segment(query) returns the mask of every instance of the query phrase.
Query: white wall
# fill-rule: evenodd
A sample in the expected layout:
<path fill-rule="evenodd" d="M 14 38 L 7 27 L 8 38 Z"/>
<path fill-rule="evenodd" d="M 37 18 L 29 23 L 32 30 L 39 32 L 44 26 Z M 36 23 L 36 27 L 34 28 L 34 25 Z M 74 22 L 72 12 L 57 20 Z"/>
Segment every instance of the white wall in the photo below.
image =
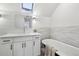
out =
<path fill-rule="evenodd" d="M 0 17 L 0 34 L 9 32 L 11 28 L 12 29 L 15 28 L 14 26 L 14 22 L 13 18 L 14 20 L 13 15 L 11 15 L 7 16 L 9 15 Z"/>
<path fill-rule="evenodd" d="M 0 4 L 1 9 L 0 7 L 0 13 L 6 16 L 4 17 L 5 16 L 1 17 L 4 19 L 2 20 L 0 20 L 0 34 L 7 33 L 24 33 L 24 16 L 17 14 L 16 12 L 21 12 L 20 5 L 21 4 L 15 4 L 17 3 L 13 4 L 8 4 L 10 3 L 6 4 L 8 3 L 2 3 L 4 4 Z M 44 16 L 40 17 L 37 19 L 36 18 L 36 23 L 33 23 L 33 29 L 37 29 L 38 32 L 42 34 L 42 39 L 45 38 L 49 38 L 50 34 L 49 35 L 50 31 L 50 18 L 48 17 L 42 17 Z M 16 13 L 16 15 L 14 14 Z"/>
<path fill-rule="evenodd" d="M 58 4 L 59 3 L 36 3 L 34 4 L 33 13 L 37 15 L 35 16 L 46 17 L 51 17 L 52 13 L 54 12 Z"/>
<path fill-rule="evenodd" d="M 24 33 L 24 16 L 20 15 L 14 15 L 12 21 L 12 22 L 14 26 L 8 33 Z M 13 23 L 13 21 L 14 21 L 14 22 Z"/>
<path fill-rule="evenodd" d="M 0 34 L 11 33 L 24 33 L 23 26 L 24 22 L 23 24 L 24 20 L 23 22 L 23 17 L 22 16 L 18 16 L 13 14 L 7 14 L 7 15 L 0 17 Z M 15 16 L 16 16 L 16 17 L 15 18 Z"/>
<path fill-rule="evenodd" d="M 20 3 L 0 3 L 0 15 L 1 13 L 2 17 L 0 17 L 0 34 L 7 33 L 24 33 L 24 16 L 23 15 L 31 14 L 29 13 L 31 12 L 27 12 L 27 14 L 26 13 L 25 11 L 20 8 L 22 8 Z"/>
<path fill-rule="evenodd" d="M 79 35 L 78 37 L 79 33 L 78 34 L 79 30 L 79 4 L 77 3 L 62 3 L 64 4 L 60 4 L 56 9 L 52 16 L 51 21 L 51 38 L 54 39 L 61 41 L 74 46 L 79 47 Z"/>
<path fill-rule="evenodd" d="M 52 16 L 52 23 L 51 21 L 52 27 L 57 26 L 57 27 L 60 26 L 70 26 L 79 25 L 79 4 L 77 3 L 61 3 L 56 9 Z"/>
<path fill-rule="evenodd" d="M 21 12 L 20 4 L 18 3 L 0 3 L 0 15 L 1 13 L 2 17 L 0 17 L 0 34 L 9 33 L 23 33 L 23 27 L 22 29 L 23 25 L 23 17 L 19 15 L 19 16 L 15 15 L 15 14 L 19 14 L 17 13 L 21 14 L 18 12 Z M 17 25 L 17 26 L 16 27 L 16 25 Z M 19 25 L 19 26 L 18 27 L 18 25 Z"/>
<path fill-rule="evenodd" d="M 34 22 L 33 20 L 33 29 L 35 29 L 40 33 L 42 34 L 42 39 L 46 38 L 50 38 L 50 18 L 48 17 L 39 17 L 41 18 L 37 18 Z"/>

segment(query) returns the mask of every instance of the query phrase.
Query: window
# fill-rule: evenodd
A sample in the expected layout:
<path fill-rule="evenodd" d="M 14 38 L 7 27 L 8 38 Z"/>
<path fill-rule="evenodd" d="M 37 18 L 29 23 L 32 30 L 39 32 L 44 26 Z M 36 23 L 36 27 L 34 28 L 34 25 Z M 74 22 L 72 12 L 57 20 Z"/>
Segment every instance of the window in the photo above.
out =
<path fill-rule="evenodd" d="M 22 9 L 23 9 L 27 11 L 32 11 L 33 9 L 33 3 L 22 3 Z"/>

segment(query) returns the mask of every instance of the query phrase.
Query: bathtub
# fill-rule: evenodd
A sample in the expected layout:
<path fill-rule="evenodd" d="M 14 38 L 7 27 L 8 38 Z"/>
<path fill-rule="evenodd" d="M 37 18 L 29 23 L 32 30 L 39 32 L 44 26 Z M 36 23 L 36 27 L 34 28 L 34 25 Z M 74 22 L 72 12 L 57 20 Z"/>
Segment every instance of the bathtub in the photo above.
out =
<path fill-rule="evenodd" d="M 42 40 L 42 44 L 43 42 L 46 46 L 47 45 L 51 47 L 53 47 L 58 51 L 56 53 L 60 55 L 61 56 L 79 56 L 79 48 L 66 44 L 56 40 L 50 39 L 44 39 L 46 40 Z"/>

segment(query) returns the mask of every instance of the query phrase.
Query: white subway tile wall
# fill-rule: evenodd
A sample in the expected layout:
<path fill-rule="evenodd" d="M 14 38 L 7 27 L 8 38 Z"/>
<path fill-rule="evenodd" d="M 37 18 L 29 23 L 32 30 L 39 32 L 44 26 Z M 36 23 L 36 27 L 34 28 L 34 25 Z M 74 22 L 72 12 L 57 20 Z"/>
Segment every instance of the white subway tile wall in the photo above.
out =
<path fill-rule="evenodd" d="M 79 26 L 69 26 L 67 27 L 62 27 L 52 28 L 51 37 L 53 39 L 63 42 L 68 44 L 79 48 Z"/>

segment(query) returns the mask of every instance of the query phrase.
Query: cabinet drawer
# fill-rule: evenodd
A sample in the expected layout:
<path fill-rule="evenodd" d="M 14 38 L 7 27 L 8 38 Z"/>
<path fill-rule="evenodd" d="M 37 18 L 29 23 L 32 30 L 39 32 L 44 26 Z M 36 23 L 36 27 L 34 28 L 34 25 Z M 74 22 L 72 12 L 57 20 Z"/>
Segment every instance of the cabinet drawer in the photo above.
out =
<path fill-rule="evenodd" d="M 25 38 L 26 41 L 33 40 L 33 37 L 31 36 Z"/>
<path fill-rule="evenodd" d="M 0 44 L 5 44 L 12 43 L 12 39 L 10 38 L 0 38 Z"/>
<path fill-rule="evenodd" d="M 14 37 L 14 42 L 20 42 L 28 40 L 32 40 L 32 37 L 16 37 L 15 39 Z"/>
<path fill-rule="evenodd" d="M 25 38 L 23 37 L 17 37 L 13 39 L 13 42 L 20 42 L 25 41 Z"/>
<path fill-rule="evenodd" d="M 34 36 L 34 39 L 40 39 L 40 36 Z"/>

